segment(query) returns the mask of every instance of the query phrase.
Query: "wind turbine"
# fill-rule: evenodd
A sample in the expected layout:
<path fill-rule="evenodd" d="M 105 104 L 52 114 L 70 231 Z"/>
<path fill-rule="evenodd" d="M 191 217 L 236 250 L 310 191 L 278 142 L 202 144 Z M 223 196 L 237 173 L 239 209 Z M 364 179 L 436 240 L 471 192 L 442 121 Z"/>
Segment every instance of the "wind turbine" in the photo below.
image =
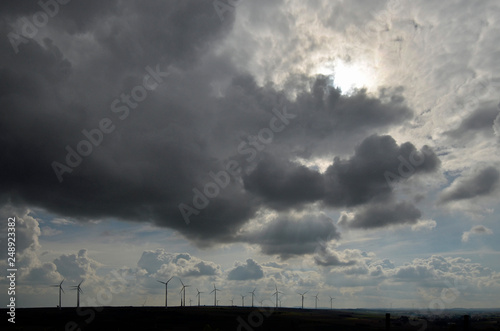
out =
<path fill-rule="evenodd" d="M 333 309 L 333 300 L 336 298 L 329 296 L 330 298 L 331 305 L 331 309 Z"/>
<path fill-rule="evenodd" d="M 245 296 L 244 295 L 240 295 L 242 298 L 242 307 L 244 307 L 244 300 Z"/>
<path fill-rule="evenodd" d="M 198 306 L 200 306 L 200 294 L 203 293 L 205 293 L 200 291 L 196 288 L 197 292 L 198 302 Z"/>
<path fill-rule="evenodd" d="M 300 296 L 301 294 L 302 309 L 304 308 L 304 295 L 309 291 L 307 291 L 303 293 L 302 294 L 298 292 L 297 292 Z"/>
<path fill-rule="evenodd" d="M 259 302 L 261 305 L 262 308 L 263 306 L 263 304 L 264 300 L 260 300 Z"/>
<path fill-rule="evenodd" d="M 278 308 L 279 296 L 280 293 L 283 293 L 278 291 L 277 286 L 276 284 L 275 286 L 276 290 L 274 294 L 273 292 L 273 295 L 276 295 L 276 308 Z"/>
<path fill-rule="evenodd" d="M 319 294 L 318 292 L 316 296 L 314 296 L 315 298 L 315 309 L 317 309 L 318 296 Z"/>
<path fill-rule="evenodd" d="M 220 290 L 216 288 L 215 283 L 214 286 L 214 290 L 211 291 L 210 294 L 213 293 L 214 293 L 214 306 L 217 306 L 217 302 L 216 295 L 217 291 L 221 291 Z"/>
<path fill-rule="evenodd" d="M 65 293 L 62 287 L 62 283 L 64 282 L 64 278 L 58 285 L 51 285 L 51 287 L 58 287 L 59 289 L 59 303 L 58 307 L 59 309 L 63 308 L 61 306 L 61 290 L 64 294 Z"/>
<path fill-rule="evenodd" d="M 254 293 L 256 289 L 255 287 L 254 290 L 250 292 L 247 293 L 251 294 L 252 301 L 251 302 L 251 306 L 254 307 L 254 299 L 255 293 Z"/>
<path fill-rule="evenodd" d="M 186 304 L 185 295 L 185 291 L 186 287 L 190 287 L 190 285 L 186 285 L 181 281 L 183 280 L 180 280 L 182 285 L 181 291 L 179 293 L 183 292 L 183 297 L 181 296 L 182 299 L 181 300 L 183 304 L 181 305 L 185 306 Z"/>
<path fill-rule="evenodd" d="M 231 306 L 234 306 L 234 296 L 231 300 L 230 298 L 231 304 Z"/>
<path fill-rule="evenodd" d="M 165 284 L 165 308 L 167 308 L 168 292 L 168 284 L 172 279 L 173 277 L 170 278 L 170 279 L 165 282 L 157 280 L 160 283 Z"/>
<path fill-rule="evenodd" d="M 83 291 L 82 291 L 80 286 L 83 281 L 83 279 L 79 284 L 75 286 L 71 286 L 73 290 L 76 290 L 77 292 L 77 308 L 80 307 L 80 293 L 83 293 Z"/>
<path fill-rule="evenodd" d="M 190 305 L 191 307 L 192 305 L 192 299 L 191 298 L 189 299 Z"/>

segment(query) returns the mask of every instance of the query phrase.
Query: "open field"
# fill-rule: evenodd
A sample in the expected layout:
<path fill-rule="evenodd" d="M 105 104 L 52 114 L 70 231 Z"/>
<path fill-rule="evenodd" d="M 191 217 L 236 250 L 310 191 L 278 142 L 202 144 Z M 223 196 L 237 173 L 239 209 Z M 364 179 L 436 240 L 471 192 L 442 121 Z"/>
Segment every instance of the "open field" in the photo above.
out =
<path fill-rule="evenodd" d="M 64 308 L 60 310 L 53 308 L 22 308 L 16 310 L 16 324 L 8 323 L 7 330 L 165 330 L 241 330 L 245 331 L 260 330 L 385 330 L 385 311 L 360 309 L 346 310 L 337 310 L 255 307 L 172 307 L 167 309 L 159 307 L 98 307 Z M 423 318 L 419 315 L 403 310 L 392 310 L 390 330 L 465 330 L 463 315 L 470 314 L 470 330 L 500 330 L 500 310 L 483 312 L 462 310 L 448 310 L 437 316 Z M 6 310 L 2 309 L 2 316 L 6 316 Z M 4 317 L 4 326 L 8 320 Z"/>

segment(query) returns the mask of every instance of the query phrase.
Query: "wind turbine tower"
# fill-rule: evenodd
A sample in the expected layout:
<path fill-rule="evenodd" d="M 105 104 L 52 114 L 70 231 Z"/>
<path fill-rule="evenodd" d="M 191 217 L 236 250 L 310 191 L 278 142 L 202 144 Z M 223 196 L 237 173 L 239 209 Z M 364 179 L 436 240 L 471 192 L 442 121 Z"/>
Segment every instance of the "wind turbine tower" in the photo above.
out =
<path fill-rule="evenodd" d="M 254 288 L 254 290 L 250 292 L 247 293 L 251 294 L 251 306 L 254 307 L 254 302 L 255 292 L 256 288 Z"/>
<path fill-rule="evenodd" d="M 170 279 L 165 282 L 157 280 L 160 283 L 165 284 L 165 308 L 167 308 L 168 302 L 168 284 L 172 279 L 173 277 L 170 278 Z"/>
<path fill-rule="evenodd" d="M 180 280 L 182 285 L 181 291 L 179 293 L 183 292 L 182 299 L 181 298 L 182 304 L 180 304 L 184 306 L 186 305 L 185 294 L 186 292 L 185 291 L 187 287 L 190 287 L 190 285 L 186 285 L 181 281 L 183 280 Z"/>
<path fill-rule="evenodd" d="M 217 291 L 221 291 L 220 290 L 216 288 L 215 283 L 214 286 L 214 290 L 211 291 L 210 294 L 213 293 L 214 293 L 214 306 L 217 306 L 217 302 L 216 295 Z"/>
<path fill-rule="evenodd" d="M 197 289 L 196 288 L 197 292 L 198 302 L 198 306 L 200 306 L 200 294 L 205 292 L 202 292 Z"/>
<path fill-rule="evenodd" d="M 275 295 L 276 295 L 276 308 L 278 308 L 279 297 L 280 292 L 281 294 L 283 293 L 278 291 L 277 286 L 278 285 L 275 285 L 276 291 L 272 294 Z"/>
<path fill-rule="evenodd" d="M 244 307 L 244 300 L 245 296 L 244 295 L 240 295 L 242 298 L 242 307 Z"/>
<path fill-rule="evenodd" d="M 316 296 L 314 296 L 315 298 L 315 309 L 317 309 L 318 297 L 319 293 L 318 292 Z"/>
<path fill-rule="evenodd" d="M 62 308 L 61 303 L 61 292 L 64 293 L 65 293 L 62 287 L 62 283 L 64 282 L 64 278 L 58 285 L 51 285 L 51 287 L 58 287 L 59 289 L 59 303 L 58 308 L 60 309 Z"/>
<path fill-rule="evenodd" d="M 72 288 L 74 288 L 72 289 L 77 291 L 77 308 L 80 307 L 80 293 L 83 293 L 83 291 L 82 291 L 80 286 L 83 281 L 83 279 L 79 284 L 75 286 L 71 286 Z"/>
<path fill-rule="evenodd" d="M 336 298 L 329 296 L 330 298 L 331 305 L 331 309 L 333 309 L 333 300 Z"/>
<path fill-rule="evenodd" d="M 304 306 L 304 296 L 308 291 L 305 292 L 301 294 L 301 293 L 297 293 L 300 295 L 301 295 L 301 301 L 302 305 L 301 306 L 303 310 Z"/>

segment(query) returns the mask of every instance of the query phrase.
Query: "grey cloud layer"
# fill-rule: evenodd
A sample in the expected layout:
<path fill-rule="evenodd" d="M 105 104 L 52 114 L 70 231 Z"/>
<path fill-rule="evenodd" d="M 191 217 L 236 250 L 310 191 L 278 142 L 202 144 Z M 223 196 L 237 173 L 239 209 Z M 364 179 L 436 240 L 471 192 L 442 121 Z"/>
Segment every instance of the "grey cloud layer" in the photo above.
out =
<path fill-rule="evenodd" d="M 264 277 L 264 273 L 262 268 L 257 262 L 252 259 L 247 259 L 246 264 L 237 263 L 236 267 L 228 272 L 228 280 L 256 280 Z"/>
<path fill-rule="evenodd" d="M 344 216 L 343 215 L 339 221 L 340 225 L 348 226 L 352 228 L 365 228 L 363 229 L 377 228 L 391 225 L 402 224 L 416 224 L 421 216 L 421 212 L 412 204 L 408 202 L 403 202 L 397 203 L 391 202 L 393 203 L 375 204 L 369 205 L 359 210 L 351 220 Z"/>
<path fill-rule="evenodd" d="M 497 187 L 500 174 L 496 168 L 492 166 L 482 169 L 467 177 L 459 179 L 455 182 L 441 194 L 439 201 L 441 203 L 446 203 L 454 201 L 465 200 L 483 196 L 487 196 L 493 193 Z"/>
<path fill-rule="evenodd" d="M 221 23 L 209 1 L 147 2 L 126 1 L 119 8 L 112 4 L 87 3 L 88 21 L 75 17 L 75 12 L 81 4 L 75 1 L 62 8 L 47 32 L 48 38 L 20 45 L 20 54 L 14 54 L 7 38 L 1 40 L 0 90 L 2 113 L 0 146 L 4 155 L 0 163 L 1 201 L 41 207 L 53 213 L 78 220 L 113 218 L 150 222 L 177 230 L 199 245 L 238 241 L 258 243 L 267 254 L 302 254 L 311 252 L 315 244 L 303 229 L 309 221 L 280 218 L 264 229 L 273 241 L 252 234 L 243 239 L 237 233 L 263 206 L 285 213 L 304 208 L 307 204 L 318 203 L 326 208 L 359 207 L 369 203 L 391 200 L 393 193 L 384 176 L 385 171 L 397 171 L 401 161 L 397 157 L 422 156 L 424 152 L 409 142 L 398 145 L 392 137 L 377 134 L 411 119 L 413 114 L 397 91 L 377 98 L 361 92 L 347 97 L 329 85 L 326 77 L 299 77 L 296 100 L 284 99 L 287 91 L 271 84 L 259 87 L 250 73 L 238 71 L 228 54 L 218 54 L 217 50 L 232 27 L 230 19 Z M 193 188 L 202 189 L 211 179 L 208 173 L 222 170 L 227 160 L 237 160 L 242 171 L 187 227 L 179 212 L 178 203 L 192 203 Z M 63 174 L 63 182 L 59 183 L 51 165 L 53 161 L 64 163 L 69 147 L 74 149 L 86 137 L 81 131 L 95 129 L 103 118 L 108 118 L 115 127 L 72 172 Z M 277 133 L 251 163 L 237 149 L 242 142 L 247 143 L 265 127 L 281 106 L 297 116 L 283 131 Z M 137 106 L 128 105 L 121 97 L 143 81 L 146 66 L 173 69 L 169 76 Z M 296 159 L 326 158 L 338 154 L 325 173 L 297 164 Z M 10 21 L 33 10 L 13 7 L 11 11 L 5 12 L 0 30 L 5 35 L 11 30 Z M 440 162 L 431 151 L 413 174 L 435 171 Z M 66 42 L 65 33 L 76 34 L 83 31 L 93 38 L 81 40 L 80 48 Z M 109 107 L 117 99 L 130 110 L 128 117 L 123 119 Z M 409 217 L 397 221 L 390 215 L 381 223 L 412 222 L 418 213 L 408 206 Z M 285 239 L 291 239 L 295 234 L 306 237 L 302 246 L 293 251 Z M 316 219 L 314 230 L 336 233 L 334 225 Z M 212 82 L 229 81 L 221 96 L 214 92 Z M 93 16 L 99 6 L 106 7 L 98 16 Z M 208 269 L 200 265 L 199 272 L 204 273 Z M 283 234 L 282 226 L 291 230 Z"/>
<path fill-rule="evenodd" d="M 302 215 L 286 214 L 281 214 L 277 217 L 269 222 L 255 229 L 240 233 L 236 238 L 236 240 L 253 244 L 258 244 L 264 254 L 274 255 L 275 254 L 279 255 L 283 260 L 297 255 L 312 254 L 318 246 L 320 241 L 327 241 L 340 238 L 340 234 L 334 225 L 332 220 L 323 214 L 307 213 Z"/>

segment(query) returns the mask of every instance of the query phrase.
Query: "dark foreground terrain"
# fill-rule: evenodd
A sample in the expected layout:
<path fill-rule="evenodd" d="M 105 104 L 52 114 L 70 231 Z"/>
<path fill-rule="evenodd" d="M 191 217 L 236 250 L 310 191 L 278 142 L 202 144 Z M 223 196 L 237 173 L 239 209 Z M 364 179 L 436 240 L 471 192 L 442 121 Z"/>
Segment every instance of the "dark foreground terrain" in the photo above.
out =
<path fill-rule="evenodd" d="M 16 310 L 15 324 L 7 322 L 8 315 L 6 309 L 0 309 L 3 320 L 1 330 L 110 330 L 239 330 L 347 330 L 351 331 L 364 330 L 386 330 L 386 311 L 361 309 L 351 310 L 335 310 L 280 308 L 220 307 L 173 307 L 168 309 L 157 307 L 84 307 L 79 309 L 73 308 L 64 308 L 60 310 L 53 308 L 25 308 Z M 491 310 L 484 312 L 465 310 L 453 310 L 441 312 L 439 315 L 429 316 L 402 310 L 391 310 L 389 330 L 500 330 L 500 311 Z M 464 315 L 470 315 L 469 328 L 464 321 Z"/>

